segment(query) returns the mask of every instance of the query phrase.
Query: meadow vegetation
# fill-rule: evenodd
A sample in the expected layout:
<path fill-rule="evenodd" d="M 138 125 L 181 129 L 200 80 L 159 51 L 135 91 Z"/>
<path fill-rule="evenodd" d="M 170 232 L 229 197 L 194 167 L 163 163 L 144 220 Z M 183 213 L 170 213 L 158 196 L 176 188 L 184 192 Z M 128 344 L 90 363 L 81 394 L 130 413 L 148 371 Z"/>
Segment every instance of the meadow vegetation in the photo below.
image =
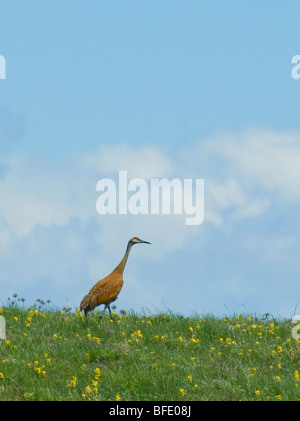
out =
<path fill-rule="evenodd" d="M 196 400 L 223 401 L 252 400 L 295 401 L 300 399 L 300 340 L 292 338 L 290 320 L 276 320 L 268 316 L 258 318 L 252 315 L 239 314 L 220 319 L 211 315 L 184 317 L 174 314 L 142 314 L 114 312 L 114 322 L 106 315 L 98 322 L 99 312 L 92 312 L 87 319 L 78 311 L 53 309 L 41 300 L 35 305 L 26 308 L 24 303 L 9 302 L 0 307 L 0 312 L 6 321 L 6 339 L 0 339 L 0 400 L 78 400 L 189 401 Z"/>

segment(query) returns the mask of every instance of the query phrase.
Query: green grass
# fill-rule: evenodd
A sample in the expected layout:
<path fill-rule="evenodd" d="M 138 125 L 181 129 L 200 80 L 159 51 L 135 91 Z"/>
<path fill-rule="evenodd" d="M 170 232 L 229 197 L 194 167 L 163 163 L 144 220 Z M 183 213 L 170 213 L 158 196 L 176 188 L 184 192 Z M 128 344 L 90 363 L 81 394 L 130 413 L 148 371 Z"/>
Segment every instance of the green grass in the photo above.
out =
<path fill-rule="evenodd" d="M 106 315 L 98 322 L 99 313 L 93 312 L 86 320 L 78 313 L 53 310 L 41 307 L 26 308 L 10 304 L 1 308 L 0 312 L 6 321 L 6 340 L 0 340 L 0 400 L 128 400 L 145 401 L 234 400 L 300 400 L 299 376 L 300 372 L 300 341 L 292 338 L 292 327 L 287 320 L 264 320 L 245 315 L 238 315 L 221 319 L 210 316 L 184 318 L 178 315 L 168 314 L 149 315 L 117 314 L 113 323 Z"/>

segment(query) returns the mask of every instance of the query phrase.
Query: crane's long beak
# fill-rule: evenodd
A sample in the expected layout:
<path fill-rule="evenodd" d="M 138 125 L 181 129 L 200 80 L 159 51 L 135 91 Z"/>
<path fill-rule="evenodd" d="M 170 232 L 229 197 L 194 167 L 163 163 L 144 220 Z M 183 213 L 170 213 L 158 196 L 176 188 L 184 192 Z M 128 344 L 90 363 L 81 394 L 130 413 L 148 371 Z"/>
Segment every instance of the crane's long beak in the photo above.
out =
<path fill-rule="evenodd" d="M 152 243 L 142 240 L 141 239 L 141 243 L 151 244 Z"/>

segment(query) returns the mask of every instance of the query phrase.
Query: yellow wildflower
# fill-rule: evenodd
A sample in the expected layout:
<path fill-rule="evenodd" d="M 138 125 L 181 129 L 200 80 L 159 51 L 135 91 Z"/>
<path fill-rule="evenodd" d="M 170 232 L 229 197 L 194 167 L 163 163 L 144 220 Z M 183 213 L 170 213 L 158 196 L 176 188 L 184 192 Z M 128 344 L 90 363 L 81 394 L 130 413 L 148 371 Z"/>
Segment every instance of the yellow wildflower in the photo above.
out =
<path fill-rule="evenodd" d="M 91 393 L 92 391 L 89 385 L 85 387 L 85 390 L 87 394 Z"/>
<path fill-rule="evenodd" d="M 25 398 L 30 397 L 34 395 L 34 392 L 29 392 L 31 393 L 24 393 L 24 395 L 23 395 Z"/>
<path fill-rule="evenodd" d="M 81 317 L 83 317 L 83 313 L 79 310 L 81 309 L 77 309 L 77 315 Z"/>
<path fill-rule="evenodd" d="M 73 376 L 72 379 L 68 384 L 69 387 L 71 387 L 75 388 L 76 386 L 77 381 L 77 377 L 75 376 Z"/>

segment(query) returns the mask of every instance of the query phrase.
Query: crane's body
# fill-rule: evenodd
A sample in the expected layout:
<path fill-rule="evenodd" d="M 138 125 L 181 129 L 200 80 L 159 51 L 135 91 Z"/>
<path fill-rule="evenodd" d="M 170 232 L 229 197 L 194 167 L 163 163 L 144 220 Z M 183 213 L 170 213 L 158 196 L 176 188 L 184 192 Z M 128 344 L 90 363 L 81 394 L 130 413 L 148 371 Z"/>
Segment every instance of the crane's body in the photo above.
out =
<path fill-rule="evenodd" d="M 84 296 L 80 304 L 80 311 L 84 311 L 85 316 L 96 307 L 102 304 L 105 304 L 104 311 L 109 308 L 110 317 L 112 317 L 111 313 L 110 304 L 117 299 L 123 285 L 123 272 L 131 249 L 134 244 L 143 243 L 150 244 L 149 242 L 141 240 L 137 237 L 134 237 L 128 242 L 125 254 L 123 258 L 117 267 L 108 275 L 104 278 L 97 282 L 91 289 L 88 294 Z"/>

